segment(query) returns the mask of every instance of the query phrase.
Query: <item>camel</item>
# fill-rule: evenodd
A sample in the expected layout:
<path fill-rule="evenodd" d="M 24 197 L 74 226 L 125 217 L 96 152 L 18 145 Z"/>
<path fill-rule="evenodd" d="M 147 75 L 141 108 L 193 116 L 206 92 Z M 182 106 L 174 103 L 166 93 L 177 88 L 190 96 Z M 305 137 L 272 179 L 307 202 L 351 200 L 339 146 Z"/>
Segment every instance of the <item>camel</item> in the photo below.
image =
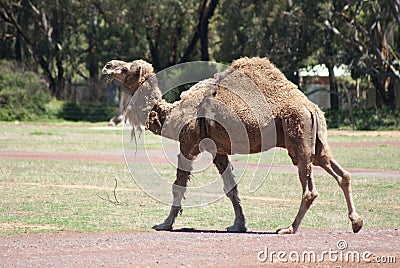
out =
<path fill-rule="evenodd" d="M 333 157 L 327 141 L 327 127 L 323 112 L 300 91 L 297 86 L 288 80 L 280 70 L 266 58 L 255 57 L 251 58 L 244 57 L 233 61 L 230 67 L 212 78 L 201 81 L 185 92 L 181 93 L 181 100 L 171 103 L 166 102 L 162 97 L 152 65 L 142 60 L 127 62 L 116 60 L 109 61 L 102 70 L 108 82 L 115 79 L 123 85 L 123 94 L 127 95 L 126 100 L 136 99 L 125 104 L 124 113 L 132 125 L 132 132 L 142 126 L 157 135 L 162 135 L 180 142 L 176 179 L 172 186 L 173 200 L 169 214 L 163 223 L 154 226 L 154 230 L 172 230 L 177 215 L 182 212 L 182 201 L 192 169 L 191 163 L 202 150 L 207 150 L 207 146 L 200 144 L 206 139 L 215 145 L 213 162 L 221 175 L 226 196 L 230 198 L 235 213 L 234 224 L 226 228 L 228 232 L 247 232 L 246 223 L 231 165 L 228 155 L 239 153 L 257 153 L 276 147 L 286 148 L 293 164 L 298 167 L 298 174 L 302 187 L 302 197 L 299 210 L 292 224 L 288 227 L 276 230 L 277 234 L 292 234 L 297 232 L 303 218 L 318 194 L 312 178 L 312 165 L 320 166 L 335 179 L 344 194 L 348 209 L 348 214 L 354 234 L 359 232 L 363 225 L 363 219 L 357 214 L 352 195 L 350 173 L 340 166 Z M 271 126 L 276 134 L 275 139 L 268 140 L 268 135 L 263 135 L 263 130 L 270 134 Z M 244 84 L 246 89 L 237 91 L 227 90 L 226 86 L 237 87 Z M 234 132 L 244 125 L 245 136 Z M 236 137 L 237 143 L 232 142 Z"/>

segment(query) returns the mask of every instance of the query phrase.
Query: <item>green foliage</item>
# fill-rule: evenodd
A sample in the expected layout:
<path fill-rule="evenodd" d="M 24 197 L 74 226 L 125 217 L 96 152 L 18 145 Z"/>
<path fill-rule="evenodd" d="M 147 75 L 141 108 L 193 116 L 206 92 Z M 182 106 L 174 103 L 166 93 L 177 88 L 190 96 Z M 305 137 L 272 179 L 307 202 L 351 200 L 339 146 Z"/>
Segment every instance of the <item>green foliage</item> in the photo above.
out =
<path fill-rule="evenodd" d="M 37 74 L 29 71 L 23 70 L 23 68 L 11 62 L 1 61 L 0 66 L 0 120 L 8 121 L 17 120 L 29 120 L 36 119 L 43 115 L 46 109 L 45 105 L 52 99 L 46 85 Z"/>
<path fill-rule="evenodd" d="M 353 110 L 354 122 L 354 126 L 355 130 L 400 130 L 400 110 L 398 109 L 394 110 L 387 107 L 383 107 L 377 110 L 373 109 L 367 109 L 357 108 Z M 340 111 L 328 110 L 325 114 L 327 122 L 329 128 L 350 128 L 352 123 L 350 119 L 349 111 L 341 110 Z"/>
<path fill-rule="evenodd" d="M 45 109 L 47 117 L 52 118 L 57 118 L 62 111 L 64 106 L 64 101 L 57 100 L 56 98 L 53 98 L 49 103 L 45 104 Z"/>
<path fill-rule="evenodd" d="M 0 120 L 5 121 L 10 121 L 17 120 L 21 121 L 56 118 L 60 118 L 75 121 L 87 121 L 91 122 L 108 121 L 118 111 L 118 107 L 109 105 L 90 103 L 79 104 L 67 103 L 52 98 L 46 85 L 38 74 L 25 70 L 20 66 L 12 62 L 2 61 L 0 65 Z"/>
<path fill-rule="evenodd" d="M 58 117 L 66 120 L 77 121 L 84 121 L 93 122 L 108 121 L 112 117 L 118 112 L 118 107 L 112 105 L 108 105 L 95 103 L 84 103 L 80 104 L 72 103 L 65 103 L 62 108 L 62 109 L 58 115 Z"/>

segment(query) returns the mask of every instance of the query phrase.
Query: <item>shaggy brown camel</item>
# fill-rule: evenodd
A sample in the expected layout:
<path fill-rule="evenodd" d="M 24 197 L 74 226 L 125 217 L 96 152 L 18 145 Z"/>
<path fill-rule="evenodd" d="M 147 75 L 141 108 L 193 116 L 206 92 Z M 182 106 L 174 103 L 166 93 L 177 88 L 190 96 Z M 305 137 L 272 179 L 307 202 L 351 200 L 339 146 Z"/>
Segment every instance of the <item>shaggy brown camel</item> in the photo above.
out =
<path fill-rule="evenodd" d="M 228 155 L 236 153 L 256 153 L 275 147 L 286 148 L 292 161 L 298 168 L 298 172 L 303 191 L 299 210 L 292 224 L 288 227 L 276 231 L 281 234 L 296 233 L 305 214 L 318 194 L 312 178 L 312 164 L 320 166 L 335 178 L 344 193 L 348 208 L 348 215 L 352 225 L 353 232 L 357 233 L 362 227 L 363 221 L 356 211 L 352 197 L 350 174 L 337 163 L 332 156 L 327 140 L 326 122 L 322 111 L 314 104 L 267 59 L 257 58 L 242 58 L 234 61 L 230 68 L 212 78 L 200 82 L 181 95 L 181 100 L 171 104 L 163 100 L 152 66 L 143 60 L 128 62 L 114 60 L 107 63 L 102 71 L 107 77 L 108 82 L 116 78 L 124 87 L 123 93 L 136 101 L 125 104 L 125 113 L 134 129 L 143 126 L 157 135 L 161 135 L 180 141 L 180 151 L 176 179 L 172 187 L 173 201 L 169 215 L 164 222 L 152 228 L 159 230 L 171 230 L 178 213 L 182 211 L 181 205 L 192 168 L 191 163 L 201 151 L 201 142 L 206 139 L 213 142 L 216 148 L 215 156 L 213 161 L 223 179 L 225 192 L 232 202 L 235 214 L 234 224 L 226 229 L 230 232 L 246 232 L 246 226 L 237 188 Z M 277 138 L 271 141 L 265 140 L 263 132 L 269 133 L 272 125 Z M 244 124 L 247 140 L 245 142 L 242 135 L 230 134 L 238 129 Z M 245 90 L 233 91 L 226 88 L 238 86 L 245 84 Z M 238 147 L 232 140 L 239 136 Z M 247 146 L 240 146 L 247 142 Z"/>

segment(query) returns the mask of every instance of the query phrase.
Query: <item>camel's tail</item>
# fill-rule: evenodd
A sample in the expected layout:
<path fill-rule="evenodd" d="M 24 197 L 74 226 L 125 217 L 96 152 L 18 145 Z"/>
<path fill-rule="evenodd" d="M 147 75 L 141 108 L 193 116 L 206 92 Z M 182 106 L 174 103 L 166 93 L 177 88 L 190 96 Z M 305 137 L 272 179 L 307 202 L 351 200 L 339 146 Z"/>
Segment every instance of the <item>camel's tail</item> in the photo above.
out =
<path fill-rule="evenodd" d="M 312 152 L 311 150 L 312 155 L 315 155 L 317 143 L 317 133 L 320 126 L 317 112 L 316 110 L 314 113 L 311 113 L 312 125 L 311 131 L 312 131 L 311 135 L 310 148 L 312 148 Z"/>
<path fill-rule="evenodd" d="M 322 146 L 322 148 L 319 148 L 325 151 L 330 151 L 329 146 L 327 142 L 327 131 L 325 119 L 322 111 L 318 109 L 311 113 L 312 121 L 312 154 L 315 155 L 317 146 Z"/>

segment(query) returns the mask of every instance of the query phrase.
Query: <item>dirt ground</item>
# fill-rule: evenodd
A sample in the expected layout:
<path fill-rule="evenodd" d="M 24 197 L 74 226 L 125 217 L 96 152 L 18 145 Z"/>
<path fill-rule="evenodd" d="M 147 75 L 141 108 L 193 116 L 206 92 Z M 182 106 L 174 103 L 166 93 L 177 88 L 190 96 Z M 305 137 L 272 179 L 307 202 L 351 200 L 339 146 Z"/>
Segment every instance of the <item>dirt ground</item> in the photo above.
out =
<path fill-rule="evenodd" d="M 93 233 L 59 232 L 0 237 L 0 267 L 277 267 L 295 266 L 303 267 L 400 267 L 400 230 L 396 228 L 362 229 L 360 233 L 353 234 L 349 225 L 349 230 L 314 230 L 300 229 L 296 235 L 281 235 L 265 232 L 257 232 L 238 234 L 214 231 L 185 229 L 171 232 L 105 232 Z M 10 152 L 2 151 L 0 158 L 83 161 L 110 162 L 124 162 L 122 154 L 102 154 L 92 155 L 73 153 L 35 152 Z M 353 173 L 359 173 L 389 177 L 400 178 L 400 171 L 393 171 L 358 169 L 349 170 Z M 274 165 L 273 168 L 278 171 L 291 171 L 292 167 L 284 165 Z M 395 141 L 391 146 L 398 146 L 399 141 Z M 162 159 L 153 159 L 162 163 Z"/>
<path fill-rule="evenodd" d="M 195 230 L 179 230 L 172 232 L 161 232 L 151 231 L 147 232 L 87 233 L 63 232 L 0 237 L 0 267 L 7 267 L 263 267 L 280 266 L 317 267 L 400 267 L 400 230 L 394 229 L 365 229 L 357 234 L 341 230 L 301 230 L 295 235 L 278 235 L 270 233 L 255 233 L 238 234 L 219 232 Z"/>

